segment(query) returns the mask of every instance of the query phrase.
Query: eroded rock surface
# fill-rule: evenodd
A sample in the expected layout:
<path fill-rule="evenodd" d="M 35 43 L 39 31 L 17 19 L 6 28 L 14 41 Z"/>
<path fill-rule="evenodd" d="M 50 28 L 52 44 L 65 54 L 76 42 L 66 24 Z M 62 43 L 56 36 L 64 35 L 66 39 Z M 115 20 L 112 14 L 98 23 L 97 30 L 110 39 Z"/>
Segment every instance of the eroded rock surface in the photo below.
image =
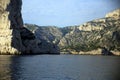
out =
<path fill-rule="evenodd" d="M 21 50 L 24 50 L 24 45 L 23 47 L 22 43 L 19 30 L 23 25 L 22 17 L 21 16 L 21 11 L 20 13 L 21 9 L 22 1 L 20 0 L 0 0 L 0 53 L 3 54 L 19 54 L 23 51 Z"/>

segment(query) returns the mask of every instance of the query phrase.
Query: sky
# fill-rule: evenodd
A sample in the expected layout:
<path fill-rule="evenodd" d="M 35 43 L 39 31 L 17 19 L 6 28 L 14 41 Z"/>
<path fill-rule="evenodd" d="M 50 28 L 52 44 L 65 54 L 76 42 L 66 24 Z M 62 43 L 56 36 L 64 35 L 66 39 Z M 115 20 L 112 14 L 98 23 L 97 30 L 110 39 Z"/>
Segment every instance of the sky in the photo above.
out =
<path fill-rule="evenodd" d="M 35 25 L 44 26 L 56 26 L 61 27 L 70 26 L 79 25 L 85 23 L 85 22 L 100 18 L 104 17 L 106 13 L 110 12 L 116 9 L 120 8 L 120 0 L 23 0 L 22 11 L 22 15 L 24 23 L 37 24 Z"/>

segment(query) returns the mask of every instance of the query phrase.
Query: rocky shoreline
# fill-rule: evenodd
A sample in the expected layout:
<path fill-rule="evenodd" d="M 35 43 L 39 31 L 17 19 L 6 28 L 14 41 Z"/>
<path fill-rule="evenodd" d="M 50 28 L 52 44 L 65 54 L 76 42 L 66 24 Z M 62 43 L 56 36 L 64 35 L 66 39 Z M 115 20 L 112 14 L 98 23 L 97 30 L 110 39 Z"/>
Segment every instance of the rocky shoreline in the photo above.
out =
<path fill-rule="evenodd" d="M 120 9 L 118 9 L 107 14 L 106 15 L 105 17 L 100 19 L 96 19 L 92 21 L 87 22 L 81 25 L 64 27 L 65 28 L 59 28 L 55 26 L 40 26 L 28 24 L 23 25 L 23 21 L 21 12 L 22 0 L 1 0 L 0 3 L 0 55 L 28 55 L 47 54 L 77 54 L 84 55 L 82 54 L 88 55 L 86 54 L 95 55 L 112 55 L 110 54 L 116 55 L 120 55 Z"/>
<path fill-rule="evenodd" d="M 74 51 L 62 52 L 59 53 L 62 54 L 66 54 L 79 55 L 109 55 L 120 56 L 120 52 L 118 51 L 112 51 L 104 52 L 104 54 L 102 53 L 102 49 L 96 49 L 98 50 L 86 51 L 87 52 L 83 51 L 78 52 Z M 106 54 L 109 53 L 111 54 Z"/>

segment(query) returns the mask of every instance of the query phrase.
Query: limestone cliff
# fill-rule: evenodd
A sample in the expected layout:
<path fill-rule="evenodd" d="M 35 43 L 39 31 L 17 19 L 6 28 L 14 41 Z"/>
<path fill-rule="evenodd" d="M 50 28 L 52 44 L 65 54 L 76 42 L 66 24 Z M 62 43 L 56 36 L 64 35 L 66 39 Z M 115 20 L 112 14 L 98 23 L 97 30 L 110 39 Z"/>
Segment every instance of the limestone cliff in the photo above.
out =
<path fill-rule="evenodd" d="M 42 45 L 45 46 L 45 41 L 49 43 L 50 44 L 54 45 L 58 45 L 61 50 L 62 53 L 80 54 L 101 54 L 105 51 L 108 55 L 108 53 L 110 54 L 112 53 L 116 55 L 120 55 L 120 13 L 120 9 L 118 9 L 114 11 L 107 14 L 106 15 L 104 18 L 96 19 L 92 21 L 87 22 L 81 25 L 75 26 L 71 26 L 60 28 L 52 26 L 43 26 L 45 27 L 35 25 L 27 24 L 25 25 L 26 27 L 27 28 L 33 32 L 38 40 L 42 41 Z M 102 51 L 103 48 L 105 48 L 106 49 Z"/>
<path fill-rule="evenodd" d="M 56 46 L 43 40 L 44 41 L 36 39 L 36 37 L 32 32 L 27 29 L 28 28 L 23 27 L 23 22 L 22 18 L 21 13 L 22 0 L 0 0 L 0 54 L 35 54 L 48 53 L 52 54 L 55 53 L 59 53 L 59 48 Z"/>
<path fill-rule="evenodd" d="M 91 21 L 88 22 L 83 24 L 84 25 L 81 25 L 75 29 L 68 33 L 61 39 L 59 43 L 59 47 L 61 48 L 61 51 L 66 51 L 71 52 L 71 53 L 76 51 L 77 52 L 79 53 L 77 54 L 93 54 L 94 51 L 96 55 L 96 52 L 94 50 L 100 49 L 105 48 L 109 51 L 113 52 L 113 54 L 118 55 L 120 55 L 120 9 L 117 10 L 116 10 L 107 14 L 105 18 L 98 19 Z M 99 50 L 98 53 L 99 55 L 100 53 L 101 55 L 100 50 Z M 93 53 L 90 53 L 91 52 Z"/>
<path fill-rule="evenodd" d="M 21 9 L 22 1 L 20 0 L 0 0 L 0 53 L 3 54 L 19 54 L 23 51 L 21 50 L 24 50 L 24 45 L 23 47 L 20 35 L 19 29 L 22 28 L 23 24 L 22 18 L 21 15 L 21 11 L 20 13 Z"/>
<path fill-rule="evenodd" d="M 108 15 L 107 13 L 105 17 L 108 18 L 112 17 L 110 18 L 120 19 L 120 9 L 116 9 L 118 10 L 115 10 L 111 12 L 108 13 Z"/>
<path fill-rule="evenodd" d="M 31 24 L 25 24 L 24 26 L 28 29 L 34 34 L 36 39 L 38 40 L 36 41 L 40 43 L 38 43 L 39 51 L 39 52 L 44 53 L 59 53 L 59 51 L 60 51 L 58 46 L 57 45 L 59 41 L 62 37 L 62 32 L 60 32 L 59 28 L 53 26 L 49 26 L 49 27 L 46 26 L 42 27 L 44 26 L 39 26 Z"/>

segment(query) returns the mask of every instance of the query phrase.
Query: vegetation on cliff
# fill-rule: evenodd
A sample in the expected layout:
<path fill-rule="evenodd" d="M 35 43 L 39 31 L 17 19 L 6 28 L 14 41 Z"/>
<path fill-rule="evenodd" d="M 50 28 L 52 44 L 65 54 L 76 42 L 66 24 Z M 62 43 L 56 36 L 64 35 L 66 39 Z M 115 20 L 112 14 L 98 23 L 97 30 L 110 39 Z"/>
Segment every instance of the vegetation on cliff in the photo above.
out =
<path fill-rule="evenodd" d="M 68 26 L 63 28 L 59 28 L 55 26 L 39 26 L 31 24 L 26 24 L 23 26 L 22 14 L 21 13 L 22 0 L 1 0 L 0 3 L 0 54 L 23 54 L 21 53 L 28 54 L 34 54 L 39 53 L 37 54 L 46 53 L 54 54 L 64 51 L 62 52 L 66 51 L 70 53 L 77 54 L 84 54 L 80 52 L 87 52 L 95 50 L 104 49 L 103 52 L 104 53 L 112 52 L 117 55 L 120 55 L 120 9 L 118 9 L 114 11 L 107 14 L 105 18 L 98 19 L 84 23 L 83 25 L 72 26 Z M 100 53 L 96 51 L 96 54 L 102 54 Z M 95 53 L 93 52 L 94 53 L 89 53 L 91 54 Z"/>
<path fill-rule="evenodd" d="M 105 18 L 98 19 L 84 23 L 83 25 L 73 26 L 72 26 L 61 28 L 56 27 L 52 26 L 51 27 L 49 26 L 44 27 L 40 26 L 32 25 L 32 28 L 31 25 L 27 24 L 25 26 L 32 31 L 34 31 L 35 36 L 40 39 L 40 38 L 44 38 L 46 40 L 50 42 L 58 45 L 61 51 L 73 52 L 78 52 L 78 54 L 83 51 L 84 52 L 92 51 L 95 50 L 100 49 L 104 49 L 104 48 L 108 50 L 108 51 L 117 52 L 117 55 L 119 55 L 120 49 L 120 13 L 119 15 L 120 9 L 116 10 L 107 14 Z M 102 53 L 97 53 L 100 54 Z"/>

